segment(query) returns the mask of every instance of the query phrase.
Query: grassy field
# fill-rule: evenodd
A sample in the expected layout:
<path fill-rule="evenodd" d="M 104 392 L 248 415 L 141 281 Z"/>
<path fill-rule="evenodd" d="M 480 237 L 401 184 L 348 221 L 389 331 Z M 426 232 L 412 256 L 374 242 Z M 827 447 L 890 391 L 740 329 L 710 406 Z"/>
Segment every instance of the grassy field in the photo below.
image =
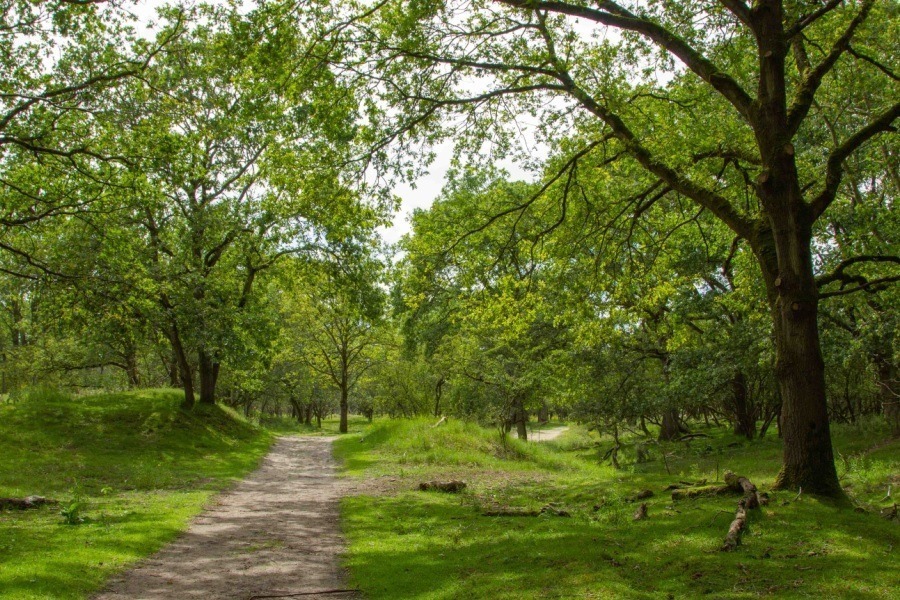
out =
<path fill-rule="evenodd" d="M 495 431 L 453 421 L 432 429 L 433 420 L 376 422 L 365 432 L 340 439 L 335 446 L 349 477 L 368 478 L 378 494 L 345 498 L 342 515 L 350 546 L 347 562 L 353 581 L 370 599 L 555 598 L 835 598 L 850 599 L 895 598 L 900 585 L 900 526 L 876 515 L 889 483 L 900 484 L 900 441 L 886 442 L 886 428 L 874 420 L 855 427 L 836 427 L 835 438 L 842 481 L 857 507 L 838 506 L 795 491 L 773 492 L 770 504 L 754 513 L 742 546 L 732 554 L 719 551 L 738 499 L 728 496 L 673 502 L 665 487 L 680 480 L 720 480 L 726 468 L 747 475 L 765 492 L 773 481 L 779 465 L 780 443 L 774 436 L 752 443 L 719 430 L 708 430 L 709 437 L 690 442 L 648 446 L 650 461 L 636 465 L 634 446 L 625 448 L 620 471 L 598 463 L 610 444 L 575 426 L 556 442 L 524 444 L 512 439 L 503 444 Z M 486 508 L 507 507 L 538 509 L 550 503 L 572 516 L 482 517 Z M 418 481 L 457 478 L 468 481 L 468 490 L 460 495 L 413 491 Z M 648 520 L 632 521 L 636 505 L 629 497 L 645 489 L 652 490 Z"/>
<path fill-rule="evenodd" d="M 35 394 L 14 404 L 0 405 L 0 496 L 41 495 L 60 500 L 60 505 L 33 510 L 0 512 L 0 599 L 81 599 L 99 588 L 111 574 L 162 546 L 185 528 L 189 519 L 200 511 L 212 494 L 253 470 L 272 442 L 271 434 L 244 421 L 221 407 L 197 407 L 191 412 L 180 411 L 181 392 L 161 390 L 71 398 L 51 393 Z"/>

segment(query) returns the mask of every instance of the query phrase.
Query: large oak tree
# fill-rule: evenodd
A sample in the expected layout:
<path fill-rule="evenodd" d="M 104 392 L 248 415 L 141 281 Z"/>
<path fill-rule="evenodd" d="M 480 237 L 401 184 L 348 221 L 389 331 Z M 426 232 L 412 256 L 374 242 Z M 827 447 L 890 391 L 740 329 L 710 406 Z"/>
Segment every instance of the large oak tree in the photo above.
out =
<path fill-rule="evenodd" d="M 776 345 L 776 374 L 783 403 L 784 462 L 777 485 L 827 495 L 840 495 L 829 430 L 824 367 L 818 331 L 819 304 L 822 286 L 839 282 L 851 289 L 871 290 L 897 278 L 892 272 L 851 279 L 852 268 L 884 257 L 853 257 L 833 276 L 820 272 L 812 257 L 821 220 L 847 190 L 845 162 L 892 127 L 900 112 L 890 30 L 896 30 L 896 4 L 874 0 L 813 2 L 770 0 L 745 1 L 646 2 L 507 0 L 383 1 L 353 24 L 352 32 L 362 51 L 346 61 L 347 73 L 369 75 L 388 129 L 385 140 L 404 142 L 417 134 L 429 141 L 453 134 L 472 153 L 506 154 L 523 131 L 564 157 L 557 180 L 577 166 L 615 160 L 631 162 L 640 169 L 642 183 L 688 199 L 726 225 L 753 252 L 765 285 Z M 848 72 L 858 73 L 864 90 L 847 86 Z M 885 162 L 896 163 L 896 146 L 885 143 Z M 640 218 L 639 201 L 627 214 Z"/>

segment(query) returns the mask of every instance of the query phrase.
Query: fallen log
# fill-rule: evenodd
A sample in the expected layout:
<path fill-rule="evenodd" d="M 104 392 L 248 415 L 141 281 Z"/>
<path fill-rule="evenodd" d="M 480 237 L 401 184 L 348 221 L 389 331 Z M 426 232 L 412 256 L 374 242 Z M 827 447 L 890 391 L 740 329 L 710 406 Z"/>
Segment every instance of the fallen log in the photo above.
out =
<path fill-rule="evenodd" d="M 423 482 L 419 484 L 418 489 L 422 491 L 439 491 L 449 493 L 458 493 L 462 491 L 466 488 L 466 483 L 458 480 L 452 480 L 443 482 L 437 481 Z"/>
<path fill-rule="evenodd" d="M 648 517 L 648 508 L 647 503 L 642 503 L 635 512 L 633 516 L 633 520 L 636 521 L 642 520 Z"/>
<path fill-rule="evenodd" d="M 734 493 L 735 490 L 730 485 L 715 485 L 713 486 L 706 486 L 697 488 L 683 489 L 674 489 L 672 492 L 672 500 L 692 499 L 697 497 L 712 496 L 729 493 Z"/>
<path fill-rule="evenodd" d="M 542 511 L 520 508 L 498 508 L 496 509 L 490 509 L 482 512 L 482 516 L 491 517 L 536 517 L 540 515 Z"/>
<path fill-rule="evenodd" d="M 730 471 L 726 471 L 724 475 L 724 479 L 727 485 L 736 491 L 743 492 L 747 501 L 747 508 L 752 509 L 757 508 L 760 504 L 760 500 L 756 486 L 745 477 L 739 476 Z"/>
<path fill-rule="evenodd" d="M 693 487 L 703 486 L 707 484 L 707 479 L 703 479 L 696 482 L 680 481 L 676 483 L 671 484 L 664 489 L 664 491 L 667 491 L 686 488 Z"/>
<path fill-rule="evenodd" d="M 740 543 L 742 534 L 746 526 L 747 516 L 747 503 L 745 498 L 738 502 L 738 506 L 735 517 L 730 526 L 725 538 L 721 551 L 730 551 L 735 550 Z"/>
<path fill-rule="evenodd" d="M 29 496 L 22 498 L 14 498 L 12 497 L 0 498 L 0 510 L 5 510 L 9 509 L 16 510 L 23 510 L 37 508 L 44 505 L 53 505 L 58 504 L 57 500 L 50 499 L 40 496 Z"/>
<path fill-rule="evenodd" d="M 543 514 L 561 517 L 570 517 L 571 515 L 568 511 L 558 508 L 552 504 L 548 504 L 538 510 L 522 508 L 523 507 L 502 507 L 489 509 L 482 512 L 482 516 L 493 517 L 536 517 Z"/>
<path fill-rule="evenodd" d="M 768 502 L 768 497 L 761 498 L 756 486 L 746 477 L 739 476 L 728 470 L 724 476 L 727 485 L 733 490 L 744 492 L 744 497 L 739 501 L 735 517 L 730 526 L 721 549 L 723 551 L 731 551 L 736 549 L 741 542 L 741 537 L 747 523 L 747 511 L 756 508 Z"/>

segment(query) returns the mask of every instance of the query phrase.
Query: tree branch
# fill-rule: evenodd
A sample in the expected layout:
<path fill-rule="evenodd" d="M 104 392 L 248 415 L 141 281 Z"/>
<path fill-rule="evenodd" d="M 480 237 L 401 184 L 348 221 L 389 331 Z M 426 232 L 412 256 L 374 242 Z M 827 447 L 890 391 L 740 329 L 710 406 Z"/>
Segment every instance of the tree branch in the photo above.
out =
<path fill-rule="evenodd" d="M 874 0 L 866 0 L 858 13 L 841 36 L 834 44 L 828 55 L 817 65 L 806 73 L 797 91 L 793 102 L 788 112 L 788 130 L 790 137 L 794 136 L 808 113 L 818 89 L 824 77 L 834 66 L 843 53 L 850 47 L 850 42 L 856 30 L 866 19 L 874 3 Z"/>
<path fill-rule="evenodd" d="M 810 204 L 810 210 L 812 223 L 819 218 L 830 205 L 835 198 L 843 176 L 843 163 L 849 155 L 873 137 L 881 132 L 894 130 L 892 124 L 900 115 L 900 101 L 884 112 L 868 125 L 853 135 L 832 151 L 827 161 L 825 182 L 823 190 L 819 194 Z"/>
<path fill-rule="evenodd" d="M 647 19 L 636 16 L 614 2 L 602 0 L 597 2 L 598 9 L 551 0 L 546 1 L 526 0 L 495 0 L 495 1 L 518 9 L 544 11 L 582 18 L 612 27 L 641 34 L 681 60 L 689 69 L 709 84 L 728 100 L 749 123 L 755 122 L 755 113 L 751 96 L 731 77 L 682 39 L 662 26 Z"/>

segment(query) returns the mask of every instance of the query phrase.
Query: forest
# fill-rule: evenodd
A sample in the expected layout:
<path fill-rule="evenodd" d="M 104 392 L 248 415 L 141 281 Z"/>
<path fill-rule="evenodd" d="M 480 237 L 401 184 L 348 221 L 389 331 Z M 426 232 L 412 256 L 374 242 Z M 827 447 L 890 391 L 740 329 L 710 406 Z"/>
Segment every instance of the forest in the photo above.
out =
<path fill-rule="evenodd" d="M 898 585 L 900 454 L 900 211 L 900 147 L 896 133 L 900 107 L 900 6 L 892 0 L 272 0 L 203 2 L 111 0 L 0 0 L 0 498 L 0 598 L 613 598 L 890 597 Z M 294 522 L 272 482 L 288 482 L 298 518 L 324 526 L 317 536 L 300 519 L 277 538 L 238 537 L 239 549 L 202 541 L 205 510 L 219 500 L 253 536 L 269 526 L 249 520 L 247 502 L 264 522 Z M 148 555 L 164 562 L 174 540 L 197 545 L 198 562 L 173 558 L 168 589 L 137 573 Z M 268 580 L 253 566 L 272 563 L 304 575 Z"/>

